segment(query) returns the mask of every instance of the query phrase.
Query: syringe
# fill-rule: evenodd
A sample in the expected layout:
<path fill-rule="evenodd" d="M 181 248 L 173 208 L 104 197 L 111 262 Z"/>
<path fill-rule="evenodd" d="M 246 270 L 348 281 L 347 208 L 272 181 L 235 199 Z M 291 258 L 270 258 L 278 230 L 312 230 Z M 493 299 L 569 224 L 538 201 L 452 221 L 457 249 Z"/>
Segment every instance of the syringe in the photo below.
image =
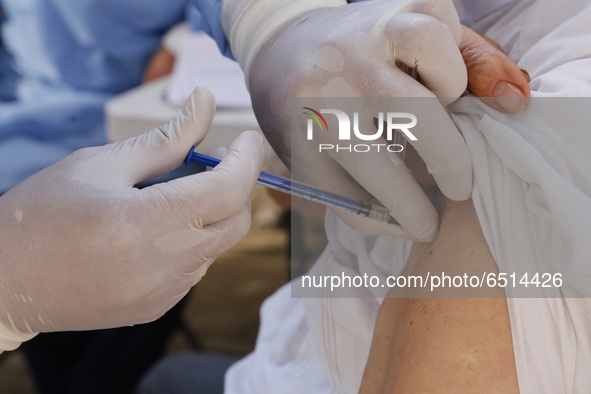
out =
<path fill-rule="evenodd" d="M 389 213 L 388 209 L 382 206 L 368 202 L 352 200 L 343 196 L 300 183 L 291 179 L 276 175 L 265 171 L 261 171 L 256 183 L 265 187 L 272 189 L 301 198 L 328 206 L 341 209 L 378 220 L 397 225 L 399 224 Z M 217 166 L 222 160 L 195 152 L 193 147 L 190 151 L 184 164 L 187 165 L 192 161 L 206 166 L 213 167 Z"/>

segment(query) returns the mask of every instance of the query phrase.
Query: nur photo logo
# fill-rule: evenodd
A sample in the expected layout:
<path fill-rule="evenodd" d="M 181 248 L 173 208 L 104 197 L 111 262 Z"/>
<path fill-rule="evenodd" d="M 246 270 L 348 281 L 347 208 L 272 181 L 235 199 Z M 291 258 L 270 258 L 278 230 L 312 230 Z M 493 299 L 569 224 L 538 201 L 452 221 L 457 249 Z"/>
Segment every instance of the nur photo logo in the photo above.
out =
<path fill-rule="evenodd" d="M 313 141 L 315 129 L 327 133 L 338 133 L 338 140 L 346 142 L 353 139 L 375 143 L 345 144 L 340 144 L 319 143 L 319 152 L 332 150 L 337 152 L 343 151 L 364 153 L 374 151 L 386 150 L 393 153 L 398 153 L 404 151 L 404 145 L 393 143 L 395 136 L 395 132 L 399 131 L 412 141 L 417 141 L 416 136 L 409 130 L 417 125 L 417 117 L 411 113 L 401 112 L 380 112 L 377 116 L 377 127 L 368 134 L 359 129 L 360 119 L 359 112 L 353 112 L 352 121 L 350 116 L 345 112 L 337 109 L 322 109 L 318 111 L 310 107 L 301 107 L 305 110 L 304 114 L 310 117 L 307 121 L 307 140 Z M 338 123 L 338 131 L 329 130 L 328 123 L 323 114 L 336 116 Z M 378 143 L 384 141 L 383 136 L 388 143 Z"/>

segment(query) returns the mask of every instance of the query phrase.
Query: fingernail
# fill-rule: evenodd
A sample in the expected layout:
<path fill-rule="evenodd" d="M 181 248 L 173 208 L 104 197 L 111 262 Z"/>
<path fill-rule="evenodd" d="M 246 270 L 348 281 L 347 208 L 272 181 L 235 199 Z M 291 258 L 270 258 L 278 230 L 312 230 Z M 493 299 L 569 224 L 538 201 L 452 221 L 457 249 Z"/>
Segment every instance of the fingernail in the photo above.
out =
<path fill-rule="evenodd" d="M 523 92 L 516 86 L 507 82 L 500 82 L 495 87 L 493 91 L 494 99 L 495 103 L 507 113 L 516 114 L 521 113 L 525 108 L 527 104 L 527 98 Z"/>

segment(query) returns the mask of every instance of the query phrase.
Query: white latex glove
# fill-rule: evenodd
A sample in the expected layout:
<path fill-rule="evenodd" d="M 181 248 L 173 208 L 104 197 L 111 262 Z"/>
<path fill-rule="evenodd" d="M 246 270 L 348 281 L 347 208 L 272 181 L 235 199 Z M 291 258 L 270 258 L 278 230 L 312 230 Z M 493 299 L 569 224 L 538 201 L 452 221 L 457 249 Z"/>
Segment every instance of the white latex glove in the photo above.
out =
<path fill-rule="evenodd" d="M 97 329 L 136 324 L 155 320 L 176 304 L 205 274 L 207 269 L 217 256 L 235 244 L 248 232 L 250 225 L 250 193 L 261 168 L 263 157 L 262 137 L 255 132 L 242 133 L 230 147 L 228 155 L 214 170 L 139 189 L 132 187 L 136 183 L 170 171 L 182 164 L 190 148 L 205 137 L 215 112 L 215 101 L 209 90 L 197 89 L 176 118 L 166 125 L 137 137 L 110 145 L 80 150 L 22 182 L 0 198 L 0 348 L 9 350 L 38 332 Z"/>
<path fill-rule="evenodd" d="M 361 107 L 361 117 L 365 117 L 364 134 L 371 134 L 370 129 L 376 130 L 370 119 L 380 112 L 410 112 L 417 116 L 419 123 L 412 131 L 419 141 L 410 141 L 424 161 L 443 193 L 449 198 L 456 200 L 466 199 L 470 196 L 472 179 L 470 158 L 462 137 L 435 96 L 445 98 L 447 103 L 460 96 L 466 88 L 467 73 L 458 45 L 462 31 L 452 0 L 379 0 L 350 4 L 337 0 L 324 1 L 312 0 L 225 0 L 222 19 L 235 56 L 246 71 L 256 116 L 270 143 L 298 179 L 340 193 L 346 191 L 348 196 L 368 200 L 373 196 L 389 209 L 403 228 L 335 210 L 350 226 L 366 234 L 386 233 L 423 241 L 433 241 L 438 229 L 438 216 L 430 201 L 397 155 L 384 152 L 369 158 L 361 154 L 331 153 L 318 157 L 310 149 L 318 150 L 318 146 L 305 141 L 305 130 L 290 136 L 291 98 L 296 97 L 431 97 L 419 103 L 405 104 L 401 99 L 393 99 L 389 106 L 379 101 Z M 398 63 L 418 70 L 421 84 L 399 68 Z M 323 143 L 339 143 L 336 133 L 322 133 Z M 324 117 L 329 121 L 335 118 L 331 115 Z"/>

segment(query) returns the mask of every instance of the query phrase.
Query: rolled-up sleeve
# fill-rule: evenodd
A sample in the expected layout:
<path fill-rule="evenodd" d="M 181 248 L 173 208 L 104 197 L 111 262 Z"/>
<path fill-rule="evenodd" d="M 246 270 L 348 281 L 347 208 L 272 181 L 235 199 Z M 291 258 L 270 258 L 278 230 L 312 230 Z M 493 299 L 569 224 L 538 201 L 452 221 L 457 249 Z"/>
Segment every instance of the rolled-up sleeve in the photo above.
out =
<path fill-rule="evenodd" d="M 225 56 L 233 59 L 229 42 L 225 35 L 221 24 L 222 0 L 190 0 L 196 9 L 200 19 L 195 18 L 195 21 L 200 24 L 201 29 L 204 31 L 215 40 L 220 50 Z M 359 2 L 364 0 L 348 0 L 349 3 Z"/>

